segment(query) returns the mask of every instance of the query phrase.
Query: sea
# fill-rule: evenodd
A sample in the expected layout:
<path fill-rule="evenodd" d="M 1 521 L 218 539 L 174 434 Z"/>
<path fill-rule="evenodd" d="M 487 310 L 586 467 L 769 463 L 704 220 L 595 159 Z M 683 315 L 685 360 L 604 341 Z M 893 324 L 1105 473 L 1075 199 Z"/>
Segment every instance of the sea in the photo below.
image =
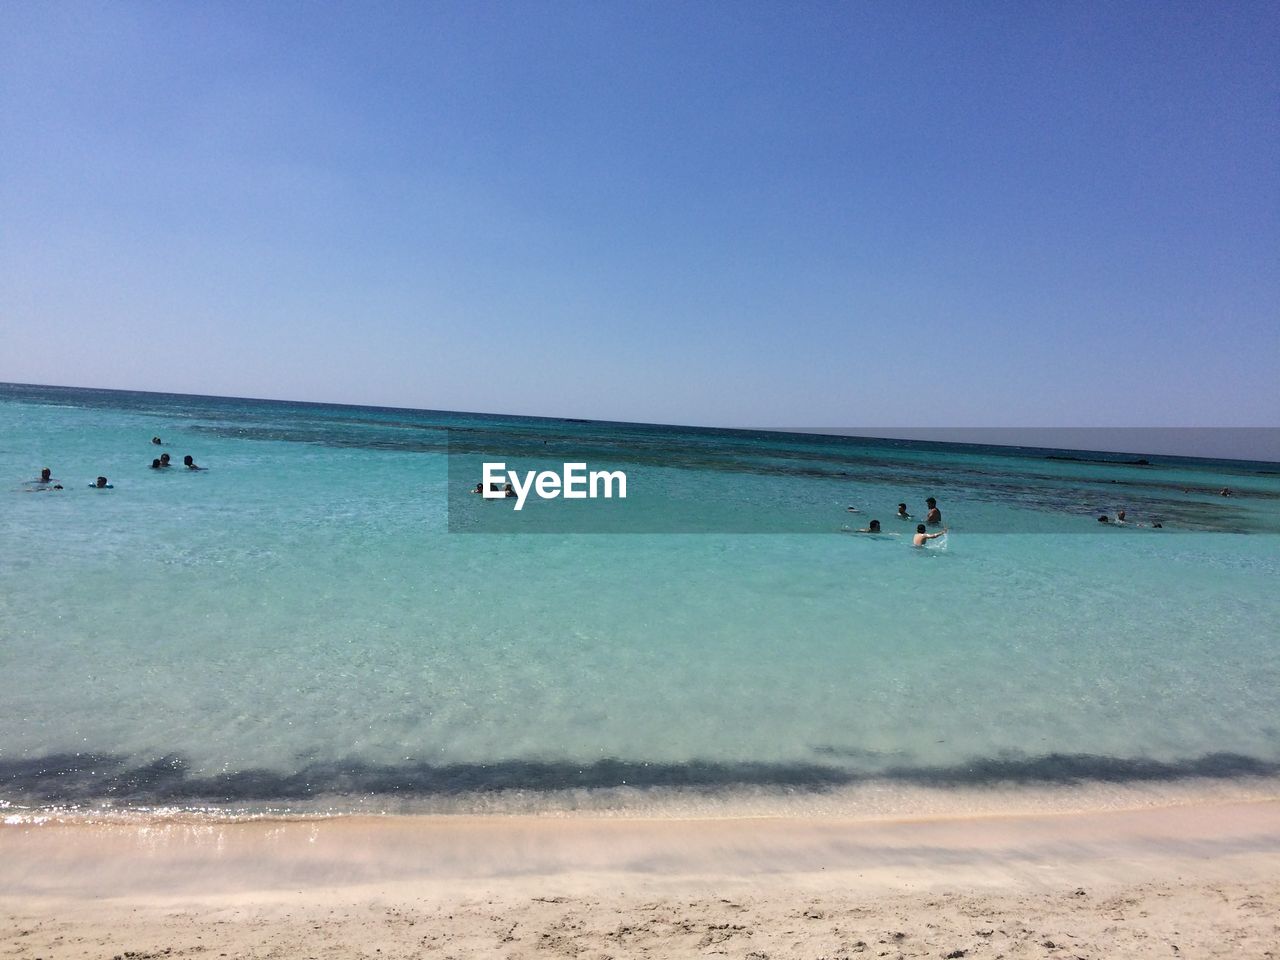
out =
<path fill-rule="evenodd" d="M 1116 792 L 1263 780 L 1280 775 L 1280 464 L 1159 455 L 617 423 L 24 385 L 0 384 L 0 814 L 13 823 L 60 815 L 235 817 L 461 813 L 637 814 L 834 809 L 855 795 L 886 816 L 916 808 L 919 796 L 983 792 L 1007 798 L 1084 787 Z M 626 498 L 490 499 L 472 493 L 487 462 L 541 471 L 569 461 L 627 475 Z M 926 548 L 911 543 L 931 495 L 944 515 Z M 44 466 L 62 489 L 36 482 Z M 163 452 L 175 466 L 151 468 Z"/>

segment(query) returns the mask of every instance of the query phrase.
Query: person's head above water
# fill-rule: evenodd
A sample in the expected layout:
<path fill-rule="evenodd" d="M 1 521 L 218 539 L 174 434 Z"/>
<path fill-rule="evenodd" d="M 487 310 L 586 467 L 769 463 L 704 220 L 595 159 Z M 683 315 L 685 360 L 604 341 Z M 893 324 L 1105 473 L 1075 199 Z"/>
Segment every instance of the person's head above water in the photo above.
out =
<path fill-rule="evenodd" d="M 922 534 L 926 532 L 926 528 L 924 524 L 918 524 L 916 530 L 917 533 Z"/>
<path fill-rule="evenodd" d="M 1102 515 L 1098 517 L 1098 522 L 1103 523 L 1110 523 L 1110 518 L 1106 515 Z"/>
<path fill-rule="evenodd" d="M 937 500 L 933 497 L 928 497 L 925 502 L 927 506 L 932 507 L 936 506 Z"/>
<path fill-rule="evenodd" d="M 163 466 L 162 462 L 157 458 L 152 461 L 151 465 L 151 469 L 158 469 Z"/>
<path fill-rule="evenodd" d="M 904 503 L 898 503 L 898 510 L 899 514 L 905 514 L 907 511 L 907 505 Z"/>
<path fill-rule="evenodd" d="M 158 436 L 153 436 L 151 443 L 155 445 L 161 445 L 163 440 Z"/>
<path fill-rule="evenodd" d="M 183 459 L 183 464 L 189 467 L 195 466 L 194 461 L 192 455 L 185 455 Z"/>
<path fill-rule="evenodd" d="M 46 482 L 51 479 L 51 469 L 47 467 L 41 469 L 40 476 L 40 480 Z"/>
<path fill-rule="evenodd" d="M 869 521 L 868 525 L 871 532 L 879 532 L 881 528 L 880 521 L 874 519 Z"/>
<path fill-rule="evenodd" d="M 97 476 L 95 486 L 99 488 L 105 488 L 108 484 L 107 477 L 103 476 Z"/>
<path fill-rule="evenodd" d="M 160 458 L 161 462 L 167 464 L 171 458 L 169 453 L 163 453 Z"/>
<path fill-rule="evenodd" d="M 1126 511 L 1120 509 L 1117 513 L 1117 519 L 1123 522 L 1126 518 Z"/>

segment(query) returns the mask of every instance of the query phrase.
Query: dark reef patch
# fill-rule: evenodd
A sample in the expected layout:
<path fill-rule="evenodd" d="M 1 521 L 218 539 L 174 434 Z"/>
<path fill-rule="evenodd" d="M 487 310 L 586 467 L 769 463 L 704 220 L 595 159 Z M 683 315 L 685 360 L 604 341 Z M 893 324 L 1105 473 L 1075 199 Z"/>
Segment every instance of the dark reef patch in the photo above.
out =
<path fill-rule="evenodd" d="M 259 768 L 208 775 L 193 774 L 186 760 L 174 754 L 137 765 L 124 756 L 97 754 L 53 754 L 37 758 L 0 760 L 0 797 L 13 803 L 34 805 L 101 804 L 223 804 L 312 800 L 328 796 L 403 798 L 425 798 L 513 790 L 541 792 L 570 789 L 633 788 L 675 788 L 710 793 L 748 787 L 818 792 L 862 782 L 881 781 L 944 788 L 999 785 L 1166 782 L 1195 778 L 1227 778 L 1280 775 L 1280 762 L 1231 753 L 1213 753 L 1194 758 L 1170 761 L 1077 754 L 1052 754 L 1030 758 L 977 758 L 948 766 L 893 766 L 874 771 L 814 763 L 740 763 L 701 761 L 674 763 L 605 759 L 591 762 L 508 760 L 491 763 L 375 765 L 352 759 L 306 765 L 290 773 Z"/>

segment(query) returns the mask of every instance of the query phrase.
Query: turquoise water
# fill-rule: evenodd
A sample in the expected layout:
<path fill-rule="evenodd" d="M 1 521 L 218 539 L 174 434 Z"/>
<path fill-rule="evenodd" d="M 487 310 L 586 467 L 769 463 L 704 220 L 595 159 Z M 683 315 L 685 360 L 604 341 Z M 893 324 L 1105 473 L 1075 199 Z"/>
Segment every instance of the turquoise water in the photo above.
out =
<path fill-rule="evenodd" d="M 0 799 L 10 804 L 399 809 L 408 801 L 617 788 L 822 790 L 870 780 L 929 785 L 1148 780 L 1280 770 L 1279 478 L 1273 466 L 1152 457 L 1152 466 L 1047 459 L 1047 452 L 557 421 L 0 385 Z M 579 458 L 628 470 L 628 501 L 532 504 L 523 514 L 466 493 L 488 451 L 534 463 Z M 891 513 L 901 499 L 918 515 L 927 494 L 938 496 L 951 531 L 944 550 L 916 551 Z M 147 468 L 162 450 L 209 467 L 201 472 Z M 875 515 L 893 535 L 878 539 L 842 533 Z M 36 493 L 28 482 L 47 464 L 66 489 Z M 1120 509 L 1143 526 L 1100 528 L 1095 515 Z M 606 508 L 566 519 L 568 506 Z M 86 489 L 102 473 L 115 489 Z"/>

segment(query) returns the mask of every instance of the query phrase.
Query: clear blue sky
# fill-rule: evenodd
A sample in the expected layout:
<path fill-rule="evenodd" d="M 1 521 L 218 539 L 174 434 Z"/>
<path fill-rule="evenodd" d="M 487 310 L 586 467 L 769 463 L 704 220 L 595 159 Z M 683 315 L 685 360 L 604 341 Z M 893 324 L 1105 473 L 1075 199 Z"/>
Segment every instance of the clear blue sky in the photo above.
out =
<path fill-rule="evenodd" d="M 0 380 L 667 422 L 764 426 L 957 425 L 1280 425 L 1280 5 L 1261 3 L 556 3 L 3 3 L 0 7 Z"/>

